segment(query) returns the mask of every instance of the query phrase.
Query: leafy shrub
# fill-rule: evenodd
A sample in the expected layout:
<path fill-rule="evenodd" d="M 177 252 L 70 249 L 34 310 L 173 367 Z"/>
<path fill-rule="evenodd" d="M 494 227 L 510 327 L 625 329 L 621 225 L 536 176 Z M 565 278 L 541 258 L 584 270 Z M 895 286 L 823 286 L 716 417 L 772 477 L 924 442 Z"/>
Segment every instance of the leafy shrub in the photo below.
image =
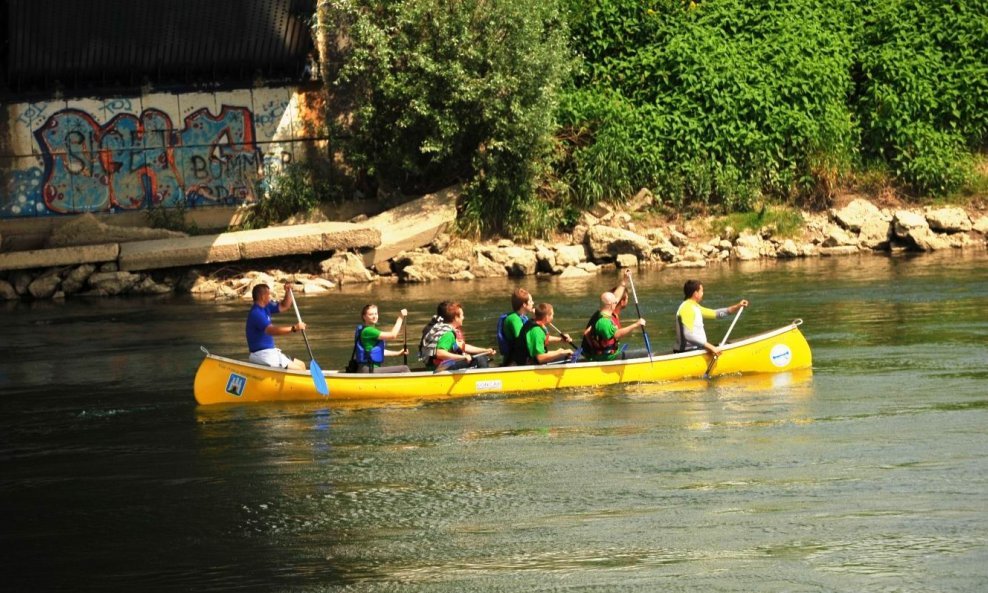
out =
<path fill-rule="evenodd" d="M 552 217 L 530 216 L 551 207 L 528 204 L 541 198 L 536 191 L 545 160 L 552 149 L 552 133 L 559 88 L 571 64 L 566 41 L 567 30 L 556 1 L 502 0 L 493 4 L 482 0 L 445 1 L 331 0 L 324 4 L 329 22 L 346 24 L 349 43 L 330 89 L 350 99 L 353 117 L 338 124 L 334 131 L 349 162 L 378 186 L 394 188 L 404 193 L 421 193 L 463 181 L 464 193 L 460 223 L 464 230 L 475 233 L 507 230 L 513 234 L 543 234 Z"/>
<path fill-rule="evenodd" d="M 318 181 L 313 173 L 313 166 L 306 162 L 293 162 L 288 164 L 279 172 L 269 176 L 257 190 L 262 197 L 248 212 L 241 226 L 244 229 L 264 228 L 298 214 L 310 213 L 320 202 L 320 196 L 328 192 L 325 181 Z"/>

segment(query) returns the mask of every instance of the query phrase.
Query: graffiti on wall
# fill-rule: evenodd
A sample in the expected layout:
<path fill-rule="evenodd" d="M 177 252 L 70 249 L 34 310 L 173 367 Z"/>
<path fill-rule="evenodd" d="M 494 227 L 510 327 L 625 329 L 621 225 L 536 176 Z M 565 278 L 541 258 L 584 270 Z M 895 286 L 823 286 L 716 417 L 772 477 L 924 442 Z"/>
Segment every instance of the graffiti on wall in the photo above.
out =
<path fill-rule="evenodd" d="M 223 106 L 217 116 L 202 108 L 185 117 L 182 128 L 176 130 L 168 114 L 156 109 L 146 109 L 139 116 L 124 112 L 118 113 L 102 126 L 87 112 L 70 108 L 54 113 L 34 132 L 44 165 L 40 191 L 45 207 L 53 213 L 72 213 L 127 210 L 158 206 L 240 203 L 255 199 L 256 183 L 262 174 L 262 156 L 256 142 L 252 114 L 248 108 Z"/>

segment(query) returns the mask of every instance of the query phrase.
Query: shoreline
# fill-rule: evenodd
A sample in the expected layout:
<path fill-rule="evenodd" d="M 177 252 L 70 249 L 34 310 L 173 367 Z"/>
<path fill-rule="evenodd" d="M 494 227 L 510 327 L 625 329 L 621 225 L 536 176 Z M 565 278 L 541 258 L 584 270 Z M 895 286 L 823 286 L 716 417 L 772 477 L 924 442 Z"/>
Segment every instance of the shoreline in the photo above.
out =
<path fill-rule="evenodd" d="M 722 262 L 909 252 L 924 253 L 948 250 L 988 250 L 988 214 L 953 206 L 901 208 L 880 208 L 864 198 L 854 198 L 842 207 L 819 213 L 802 212 L 803 225 L 793 236 L 780 237 L 773 226 L 740 231 L 728 227 L 716 235 L 711 231 L 713 216 L 675 224 L 650 213 L 655 201 L 646 189 L 620 206 L 600 206 L 583 214 L 574 229 L 552 241 L 540 240 L 521 245 L 506 239 L 477 242 L 440 232 L 425 245 L 398 253 L 391 258 L 368 266 L 360 253 L 345 249 L 281 257 L 144 271 L 123 271 L 114 263 L 72 265 L 0 272 L 0 301 L 36 300 L 127 295 L 150 295 L 186 293 L 205 300 L 249 299 L 252 286 L 263 281 L 273 287 L 292 281 L 300 294 L 323 294 L 347 285 L 377 283 L 421 283 L 439 281 L 469 281 L 480 278 L 557 276 L 562 278 L 585 277 L 616 268 L 699 268 Z"/>

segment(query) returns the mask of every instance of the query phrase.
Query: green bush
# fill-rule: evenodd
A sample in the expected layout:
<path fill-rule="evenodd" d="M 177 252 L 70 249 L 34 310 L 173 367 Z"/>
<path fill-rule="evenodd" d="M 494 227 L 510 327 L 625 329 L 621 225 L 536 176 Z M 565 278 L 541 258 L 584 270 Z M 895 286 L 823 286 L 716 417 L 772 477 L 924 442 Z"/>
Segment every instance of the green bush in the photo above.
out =
<path fill-rule="evenodd" d="M 554 217 L 545 215 L 551 204 L 533 205 L 531 201 L 542 199 L 536 190 L 552 145 L 558 89 L 567 76 L 571 59 L 567 47 L 567 30 L 556 1 L 501 0 L 494 3 L 477 0 L 449 1 L 332 0 L 324 4 L 329 23 L 345 23 L 349 43 L 329 92 L 350 98 L 353 118 L 336 127 L 334 133 L 349 163 L 375 185 L 414 195 L 462 181 L 464 190 L 460 223 L 464 230 L 476 233 L 506 231 L 518 236 L 542 234 L 553 227 Z"/>
<path fill-rule="evenodd" d="M 661 197 L 678 207 L 744 210 L 764 194 L 787 199 L 813 197 L 851 167 L 858 134 L 845 100 L 851 90 L 852 26 L 856 13 L 853 2 L 798 0 L 771 3 L 734 1 L 702 2 L 612 0 L 603 2 L 570 0 L 571 28 L 585 62 L 562 109 L 563 137 L 573 137 L 572 130 L 585 130 L 583 143 L 572 143 L 566 170 L 576 203 L 619 197 L 643 185 L 657 189 Z"/>
<path fill-rule="evenodd" d="M 862 151 L 865 158 L 888 162 L 897 178 L 919 194 L 945 194 L 959 189 L 970 176 L 970 151 L 985 147 L 988 136 L 988 5 L 981 0 L 961 0 L 945 3 L 916 0 L 876 0 L 863 5 L 864 16 L 857 44 L 858 70 L 856 90 L 852 102 L 862 126 Z"/>
<path fill-rule="evenodd" d="M 328 192 L 325 181 L 318 181 L 311 164 L 306 162 L 293 162 L 286 165 L 281 171 L 266 178 L 259 185 L 257 194 L 262 197 L 248 212 L 241 226 L 244 230 L 262 228 L 284 221 L 291 216 L 310 213 L 320 202 L 320 197 Z"/>

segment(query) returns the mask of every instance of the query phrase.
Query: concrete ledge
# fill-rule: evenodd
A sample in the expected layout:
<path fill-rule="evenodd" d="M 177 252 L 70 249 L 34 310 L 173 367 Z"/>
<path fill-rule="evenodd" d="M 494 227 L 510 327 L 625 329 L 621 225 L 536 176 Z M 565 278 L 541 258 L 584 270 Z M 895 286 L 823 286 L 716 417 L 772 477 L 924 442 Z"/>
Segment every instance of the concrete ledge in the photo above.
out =
<path fill-rule="evenodd" d="M 0 270 L 44 268 L 87 263 L 101 263 L 115 261 L 120 253 L 120 246 L 116 243 L 67 247 L 0 253 Z"/>
<path fill-rule="evenodd" d="M 455 187 L 445 189 L 406 203 L 372 218 L 367 221 L 368 225 L 379 230 L 382 238 L 380 246 L 364 254 L 363 261 L 365 266 L 369 267 L 392 258 L 400 252 L 429 244 L 449 225 L 456 221 L 456 201 L 460 189 Z"/>
<path fill-rule="evenodd" d="M 125 243 L 120 246 L 119 268 L 125 271 L 133 271 L 177 267 L 186 267 L 204 264 L 256 259 L 354 248 L 358 249 L 374 247 L 381 243 L 381 232 L 366 225 L 335 222 L 325 222 L 200 236 Z"/>
<path fill-rule="evenodd" d="M 198 236 L 178 239 L 166 239 L 125 243 L 120 246 L 119 268 L 124 271 L 133 271 L 198 265 L 208 263 L 235 261 L 241 259 L 241 255 L 239 243 L 226 237 L 226 234 Z"/>

